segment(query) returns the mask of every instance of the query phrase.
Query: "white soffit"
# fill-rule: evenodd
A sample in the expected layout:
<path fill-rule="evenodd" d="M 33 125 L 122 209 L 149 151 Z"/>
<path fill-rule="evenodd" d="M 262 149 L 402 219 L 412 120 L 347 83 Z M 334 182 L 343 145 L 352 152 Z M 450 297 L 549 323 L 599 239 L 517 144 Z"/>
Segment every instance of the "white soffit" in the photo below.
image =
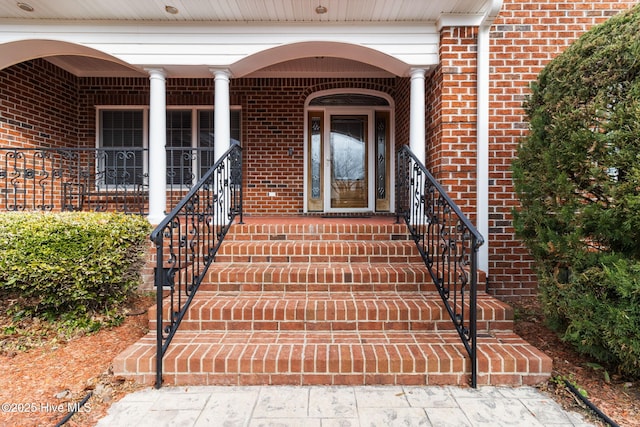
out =
<path fill-rule="evenodd" d="M 487 9 L 486 0 L 110 0 L 106 1 L 94 0 L 20 0 L 33 8 L 33 12 L 28 12 L 18 7 L 17 2 L 6 0 L 0 3 L 0 19 L 108 21 L 134 21 L 138 22 L 165 21 L 191 22 L 196 21 L 223 22 L 425 22 L 435 22 L 443 15 L 484 15 Z M 318 14 L 315 9 L 319 6 L 326 7 L 326 13 Z M 166 6 L 174 8 L 177 13 L 168 13 Z"/>
<path fill-rule="evenodd" d="M 239 73 L 233 77 L 254 75 L 262 77 L 288 75 L 336 75 L 338 65 L 344 66 L 353 76 L 372 77 L 387 75 L 407 75 L 411 67 L 434 67 L 438 61 L 439 28 L 444 23 L 454 22 L 458 25 L 474 25 L 487 11 L 487 0 L 157 0 L 112 0 L 108 1 L 46 0 L 26 0 L 34 12 L 25 12 L 12 2 L 0 2 L 0 53 L 13 42 L 18 55 L 22 47 L 19 42 L 43 40 L 56 41 L 83 46 L 110 56 L 114 59 L 101 67 L 101 61 L 79 55 L 43 55 L 59 66 L 79 76 L 113 76 L 142 75 L 144 67 L 164 67 L 169 77 L 198 77 L 211 76 L 210 68 L 228 68 Z M 277 54 L 266 64 L 264 52 L 280 48 L 290 48 L 289 55 L 280 58 Z M 307 43 L 313 43 L 317 50 L 305 50 L 296 56 L 290 54 Z M 314 58 L 321 56 L 334 59 L 323 61 L 321 69 L 313 68 Z M 332 45 L 354 46 L 354 52 L 340 48 L 331 56 Z M 326 14 L 316 14 L 315 9 L 320 4 L 328 9 Z M 165 5 L 179 9 L 176 15 L 165 12 Z M 369 49 L 370 55 L 361 49 Z"/>

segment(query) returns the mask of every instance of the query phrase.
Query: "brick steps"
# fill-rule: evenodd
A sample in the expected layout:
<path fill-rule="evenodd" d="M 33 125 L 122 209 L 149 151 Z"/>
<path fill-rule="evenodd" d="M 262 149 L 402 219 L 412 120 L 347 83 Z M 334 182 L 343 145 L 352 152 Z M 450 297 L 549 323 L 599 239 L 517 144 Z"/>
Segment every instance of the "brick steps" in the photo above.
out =
<path fill-rule="evenodd" d="M 402 384 L 407 385 L 465 385 L 469 379 L 469 360 L 456 332 L 409 332 L 405 331 L 365 332 L 344 331 L 338 332 L 314 331 L 281 332 L 265 331 L 233 331 L 205 332 L 179 331 L 164 358 L 164 382 L 169 385 L 247 385 L 270 384 L 308 385 Z M 545 379 L 551 369 L 551 360 L 511 332 L 501 332 L 493 336 L 484 336 L 478 350 L 479 384 L 535 384 Z M 155 355 L 155 337 L 150 334 L 114 361 L 114 371 L 121 375 L 134 375 L 141 381 L 149 383 L 154 381 Z"/>
<path fill-rule="evenodd" d="M 377 218 L 255 218 L 232 226 L 163 360 L 165 384 L 187 385 L 204 384 L 228 384 L 232 385 L 279 384 L 305 385 L 320 384 L 467 384 L 471 372 L 469 358 L 413 242 L 409 239 L 404 225 L 394 223 L 394 217 Z M 512 332 L 513 312 L 507 305 L 480 291 L 478 297 L 478 383 L 497 385 L 535 384 L 549 377 L 552 361 Z M 155 312 L 150 311 L 150 333 L 116 358 L 113 363 L 114 373 L 150 384 L 155 382 Z M 169 305 L 164 304 L 165 319 L 169 317 Z"/>
<path fill-rule="evenodd" d="M 322 293 L 220 293 L 201 292 L 197 295 L 181 325 L 181 330 L 190 331 L 222 330 L 233 331 L 249 330 L 260 331 L 322 331 L 402 331 L 451 331 L 454 327 L 437 293 L 340 293 L 336 294 Z M 482 333 L 513 330 L 513 313 L 509 306 L 481 292 L 478 297 L 477 318 L 478 331 Z M 155 306 L 150 311 L 150 329 L 155 329 Z M 169 311 L 168 303 L 165 307 L 165 318 Z"/>

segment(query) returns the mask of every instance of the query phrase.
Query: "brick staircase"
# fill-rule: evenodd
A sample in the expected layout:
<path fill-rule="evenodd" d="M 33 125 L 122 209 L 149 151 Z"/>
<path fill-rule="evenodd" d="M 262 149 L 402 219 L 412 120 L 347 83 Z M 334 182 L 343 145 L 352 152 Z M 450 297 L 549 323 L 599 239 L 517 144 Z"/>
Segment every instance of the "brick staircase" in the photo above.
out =
<path fill-rule="evenodd" d="M 253 218 L 232 227 L 190 309 L 164 358 L 164 384 L 187 385 L 219 384 L 232 385 L 280 384 L 298 385 L 395 384 L 466 384 L 471 376 L 469 359 L 413 243 L 409 240 L 404 225 L 395 224 L 392 217 L 353 219 L 295 218 Z M 478 313 L 478 384 L 507 385 L 535 384 L 549 378 L 552 360 L 512 332 L 513 315 L 510 307 L 483 292 L 479 292 Z M 150 333 L 114 359 L 114 373 L 149 384 L 155 382 L 155 308 L 150 311 Z"/>

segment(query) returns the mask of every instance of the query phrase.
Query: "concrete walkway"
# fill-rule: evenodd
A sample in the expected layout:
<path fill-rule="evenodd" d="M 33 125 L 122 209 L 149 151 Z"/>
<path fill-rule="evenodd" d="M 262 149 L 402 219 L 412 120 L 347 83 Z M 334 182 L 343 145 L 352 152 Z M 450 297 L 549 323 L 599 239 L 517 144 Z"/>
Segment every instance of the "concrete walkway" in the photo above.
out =
<path fill-rule="evenodd" d="M 137 427 L 186 426 L 293 426 L 310 427 L 345 426 L 543 426 L 565 427 L 573 426 L 592 426 L 575 413 L 566 412 L 551 398 L 530 387 L 513 388 L 505 387 L 480 387 L 476 389 L 455 387 L 361 386 L 327 387 L 320 386 L 298 387 L 288 386 L 206 387 L 165 387 L 160 390 L 148 389 L 128 395 L 111 407 L 107 416 L 98 423 L 99 427 L 133 426 Z"/>

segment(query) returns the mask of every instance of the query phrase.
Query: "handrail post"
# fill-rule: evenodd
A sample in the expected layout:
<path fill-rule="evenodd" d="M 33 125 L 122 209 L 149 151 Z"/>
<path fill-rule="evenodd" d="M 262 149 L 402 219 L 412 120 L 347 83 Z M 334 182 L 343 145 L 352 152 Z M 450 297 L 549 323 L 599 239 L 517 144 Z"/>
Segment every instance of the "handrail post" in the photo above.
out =
<path fill-rule="evenodd" d="M 158 389 L 162 387 L 162 375 L 163 365 L 162 360 L 163 356 L 162 352 L 163 342 L 163 289 L 164 285 L 163 252 L 163 239 L 160 238 L 155 241 L 156 249 L 156 266 L 154 274 L 154 281 L 156 289 L 156 374 L 155 388 Z"/>
<path fill-rule="evenodd" d="M 470 310 L 469 317 L 470 315 L 469 337 L 472 343 L 470 356 L 471 362 L 471 384 L 472 388 L 477 388 L 477 287 L 478 245 L 475 235 L 472 239 L 472 246 L 470 274 L 471 276 L 470 303 L 469 301 Z"/>

